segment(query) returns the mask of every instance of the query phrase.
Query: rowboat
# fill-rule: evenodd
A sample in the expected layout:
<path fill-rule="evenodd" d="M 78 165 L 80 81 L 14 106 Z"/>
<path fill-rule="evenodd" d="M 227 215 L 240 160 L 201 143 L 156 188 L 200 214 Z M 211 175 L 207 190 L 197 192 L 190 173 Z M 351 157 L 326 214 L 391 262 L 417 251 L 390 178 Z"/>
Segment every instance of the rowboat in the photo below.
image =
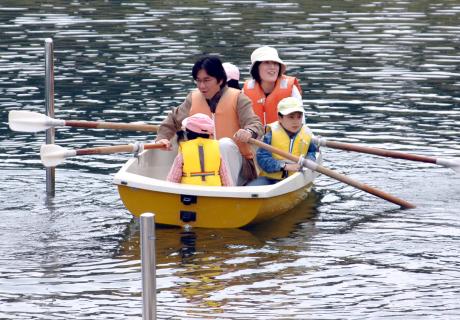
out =
<path fill-rule="evenodd" d="M 312 188 L 314 180 L 319 174 L 308 169 L 296 173 L 276 184 L 263 186 L 245 186 L 225 187 L 189 185 L 165 181 L 177 151 L 177 146 L 172 151 L 154 150 L 145 150 L 139 156 L 128 160 L 116 174 L 113 181 L 117 185 L 120 197 L 127 209 L 135 216 L 148 212 L 155 213 L 155 223 L 182 227 L 187 226 L 203 228 L 239 228 L 260 223 L 280 215 L 291 209 L 307 198 Z M 317 161 L 321 163 L 321 155 Z"/>

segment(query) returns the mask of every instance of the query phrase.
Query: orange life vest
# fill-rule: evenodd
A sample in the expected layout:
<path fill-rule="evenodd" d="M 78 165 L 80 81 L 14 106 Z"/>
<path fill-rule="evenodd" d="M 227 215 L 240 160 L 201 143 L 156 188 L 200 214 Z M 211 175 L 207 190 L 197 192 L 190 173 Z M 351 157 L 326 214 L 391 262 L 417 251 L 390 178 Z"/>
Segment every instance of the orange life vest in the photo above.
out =
<path fill-rule="evenodd" d="M 216 140 L 225 137 L 233 138 L 233 136 L 240 128 L 237 109 L 237 104 L 238 96 L 241 91 L 233 88 L 227 88 L 218 103 L 214 114 L 212 113 L 206 100 L 202 93 L 198 90 L 194 90 L 192 93 L 192 99 L 191 108 L 189 114 L 190 116 L 197 113 L 203 113 L 209 116 L 214 120 L 215 128 L 215 132 L 214 136 Z M 234 140 L 243 156 L 248 159 L 252 159 L 254 155 L 249 145 L 250 144 L 237 142 Z"/>
<path fill-rule="evenodd" d="M 269 124 L 278 120 L 277 111 L 277 105 L 281 99 L 292 96 L 292 91 L 294 84 L 301 93 L 301 88 L 297 78 L 289 76 L 283 75 L 276 81 L 274 90 L 267 96 L 265 94 L 260 84 L 256 81 L 254 79 L 248 80 L 244 83 L 244 94 L 250 98 L 253 104 L 254 111 L 259 117 L 263 125 Z"/>

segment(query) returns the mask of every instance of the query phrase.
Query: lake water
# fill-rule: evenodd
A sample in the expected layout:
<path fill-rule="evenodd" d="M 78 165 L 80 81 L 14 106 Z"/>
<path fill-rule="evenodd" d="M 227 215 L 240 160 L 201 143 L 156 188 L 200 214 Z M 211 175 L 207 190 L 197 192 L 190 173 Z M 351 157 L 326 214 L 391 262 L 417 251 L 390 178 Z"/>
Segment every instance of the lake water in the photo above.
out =
<path fill-rule="evenodd" d="M 45 196 L 45 172 L 39 160 L 39 149 L 45 138 L 44 133 L 16 133 L 8 129 L 8 111 L 20 109 L 44 113 L 44 38 L 53 37 L 55 50 L 55 118 L 78 120 L 139 121 L 158 123 L 172 107 L 177 106 L 194 86 L 190 70 L 196 58 L 203 53 L 217 54 L 240 67 L 243 78 L 247 78 L 251 51 L 262 45 L 275 45 L 288 65 L 288 73 L 300 78 L 308 123 L 316 134 L 335 140 L 443 158 L 458 157 L 460 153 L 460 1 L 426 1 L 208 1 L 59 1 L 3 0 L 0 9 L 0 113 L 1 117 L 0 254 L 0 319 L 140 319 L 142 310 L 139 250 L 139 225 L 121 203 L 111 178 L 130 155 L 122 154 L 68 158 L 56 171 L 56 197 Z M 397 206 L 321 175 L 311 197 L 292 212 L 267 223 L 243 230 L 220 230 L 157 228 L 157 319 L 460 319 L 460 178 L 450 168 L 323 148 L 325 166 L 418 205 L 416 209 L 400 210 Z M 143 133 L 62 128 L 56 132 L 56 144 L 73 149 L 150 140 L 154 137 Z"/>

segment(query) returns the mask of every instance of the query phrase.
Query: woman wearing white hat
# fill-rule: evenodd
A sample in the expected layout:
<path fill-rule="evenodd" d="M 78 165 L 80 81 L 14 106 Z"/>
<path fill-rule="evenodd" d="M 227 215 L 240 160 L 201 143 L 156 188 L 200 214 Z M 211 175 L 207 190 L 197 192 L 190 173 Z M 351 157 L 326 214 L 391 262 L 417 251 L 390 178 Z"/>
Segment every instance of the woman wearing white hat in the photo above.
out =
<path fill-rule="evenodd" d="M 278 120 L 277 113 L 277 104 L 284 98 L 289 97 L 293 97 L 302 101 L 301 93 L 301 89 L 297 79 L 293 77 L 285 75 L 286 67 L 285 63 L 279 58 L 277 50 L 274 47 L 265 46 L 255 49 L 251 55 L 251 62 L 250 73 L 253 79 L 247 80 L 244 84 L 243 91 L 252 101 L 254 110 L 261 120 L 263 126 Z"/>

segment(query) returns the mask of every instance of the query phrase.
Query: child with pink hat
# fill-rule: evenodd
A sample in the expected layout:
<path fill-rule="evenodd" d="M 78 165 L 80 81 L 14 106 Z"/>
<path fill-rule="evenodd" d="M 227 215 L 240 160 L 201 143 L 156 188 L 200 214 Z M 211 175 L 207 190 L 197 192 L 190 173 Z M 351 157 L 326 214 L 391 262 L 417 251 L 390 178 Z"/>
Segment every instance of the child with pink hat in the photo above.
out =
<path fill-rule="evenodd" d="M 220 155 L 219 142 L 213 139 L 214 133 L 214 121 L 207 115 L 200 113 L 196 113 L 186 118 L 182 121 L 184 141 L 179 142 L 179 151 L 170 170 L 167 177 L 167 181 L 188 184 L 214 186 L 232 186 L 234 185 L 226 164 Z"/>

